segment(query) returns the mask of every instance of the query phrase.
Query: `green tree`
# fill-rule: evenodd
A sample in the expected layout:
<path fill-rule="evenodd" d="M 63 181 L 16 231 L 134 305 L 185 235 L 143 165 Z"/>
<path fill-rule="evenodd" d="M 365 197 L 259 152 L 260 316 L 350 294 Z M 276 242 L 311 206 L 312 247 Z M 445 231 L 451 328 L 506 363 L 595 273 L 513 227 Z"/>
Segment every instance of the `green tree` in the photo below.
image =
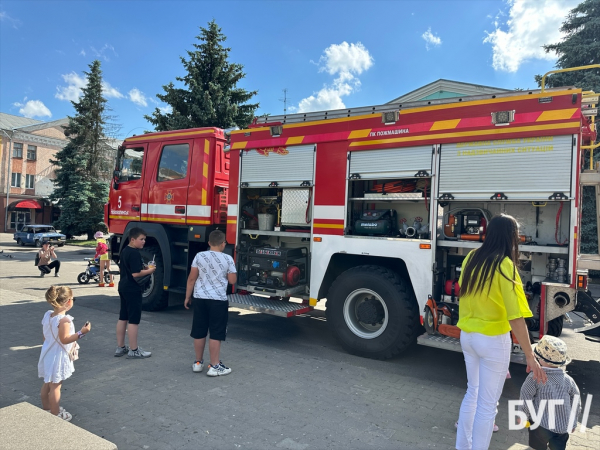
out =
<path fill-rule="evenodd" d="M 102 73 L 100 67 L 100 63 L 97 59 L 89 65 L 89 72 L 84 72 L 87 78 L 87 84 L 79 101 L 72 102 L 75 109 L 75 115 L 69 117 L 69 123 L 65 130 L 68 141 L 67 145 L 56 154 L 56 159 L 51 161 L 56 167 L 55 189 L 50 198 L 57 201 L 62 213 L 54 225 L 68 236 L 87 234 L 91 240 L 95 231 L 106 229 L 103 222 L 104 204 L 108 196 L 109 186 L 104 176 L 109 169 L 111 161 L 108 152 L 110 152 L 105 134 L 106 118 L 105 113 L 107 100 L 102 96 Z"/>
<path fill-rule="evenodd" d="M 157 107 L 150 117 L 146 114 L 145 118 L 154 125 L 156 131 L 161 131 L 210 126 L 228 128 L 236 126 L 243 128 L 250 124 L 259 105 L 247 103 L 258 91 L 248 91 L 237 87 L 238 82 L 244 78 L 243 65 L 228 62 L 230 49 L 221 44 L 227 39 L 213 19 L 206 28 L 200 27 L 201 33 L 196 37 L 201 43 L 192 44 L 195 50 L 187 52 L 189 59 L 181 57 L 181 61 L 187 73 L 184 77 L 176 77 L 176 80 L 184 84 L 186 88 L 176 88 L 172 82 L 162 87 L 166 93 L 156 95 L 160 100 L 170 106 L 171 112 L 164 112 Z"/>
<path fill-rule="evenodd" d="M 566 36 L 561 42 L 544 46 L 545 52 L 555 52 L 558 56 L 556 67 L 561 69 L 600 63 L 600 0 L 586 0 L 570 11 L 560 29 Z M 598 253 L 598 243 L 595 194 L 595 187 L 586 185 L 583 189 L 581 234 L 581 252 L 586 253 Z M 574 86 L 581 88 L 585 91 L 590 90 L 600 93 L 600 68 L 591 70 L 577 71 L 552 74 L 547 77 L 545 83 L 547 87 Z M 589 150 L 584 155 L 585 168 L 589 167 Z M 594 154 L 594 162 L 599 160 L 600 152 L 597 148 Z M 540 87 L 542 75 L 536 75 L 535 79 Z M 595 272 L 594 276 L 600 275 Z"/>

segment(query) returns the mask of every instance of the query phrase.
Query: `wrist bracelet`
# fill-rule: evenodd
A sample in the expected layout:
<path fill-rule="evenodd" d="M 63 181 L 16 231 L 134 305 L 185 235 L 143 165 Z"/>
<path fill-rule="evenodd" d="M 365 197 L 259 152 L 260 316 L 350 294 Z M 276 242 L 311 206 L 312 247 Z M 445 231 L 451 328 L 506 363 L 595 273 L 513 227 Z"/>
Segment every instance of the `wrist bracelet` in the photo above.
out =
<path fill-rule="evenodd" d="M 80 332 L 82 331 L 77 331 L 78 339 L 80 339 L 84 337 L 84 333 Z"/>

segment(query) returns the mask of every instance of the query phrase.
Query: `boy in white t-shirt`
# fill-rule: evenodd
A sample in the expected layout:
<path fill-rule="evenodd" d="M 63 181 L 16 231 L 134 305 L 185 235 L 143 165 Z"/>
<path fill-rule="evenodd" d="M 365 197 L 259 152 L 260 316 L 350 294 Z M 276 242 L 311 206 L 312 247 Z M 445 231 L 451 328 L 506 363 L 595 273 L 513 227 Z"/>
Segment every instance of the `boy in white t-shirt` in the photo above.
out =
<path fill-rule="evenodd" d="M 221 341 L 225 341 L 228 318 L 228 302 L 226 294 L 227 285 L 237 283 L 237 273 L 233 259 L 229 255 L 222 253 L 226 245 L 225 235 L 222 231 L 214 230 L 209 234 L 209 242 L 210 250 L 198 253 L 192 263 L 186 289 L 185 308 L 189 309 L 190 302 L 193 306 L 193 322 L 190 336 L 194 339 L 194 347 L 196 355 L 196 360 L 192 366 L 193 372 L 201 372 L 204 366 L 203 355 L 207 336 L 210 332 L 209 345 L 210 362 L 207 373 L 208 376 L 221 376 L 231 373 L 231 368 L 225 366 L 220 360 L 220 353 Z"/>

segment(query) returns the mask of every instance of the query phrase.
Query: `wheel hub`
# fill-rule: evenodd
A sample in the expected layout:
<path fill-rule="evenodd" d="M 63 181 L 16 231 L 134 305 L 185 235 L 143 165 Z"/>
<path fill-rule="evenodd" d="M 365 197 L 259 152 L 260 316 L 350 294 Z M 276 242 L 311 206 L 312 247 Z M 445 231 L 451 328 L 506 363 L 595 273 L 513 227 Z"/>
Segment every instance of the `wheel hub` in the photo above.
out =
<path fill-rule="evenodd" d="M 358 307 L 356 312 L 358 320 L 363 323 L 370 324 L 374 326 L 382 322 L 385 315 L 385 312 L 381 302 L 372 297 L 360 303 Z"/>
<path fill-rule="evenodd" d="M 382 297 L 374 291 L 369 289 L 361 288 L 350 293 L 345 300 L 343 308 L 344 320 L 350 331 L 355 335 L 363 339 L 373 339 L 379 337 L 386 329 L 389 321 L 387 306 Z"/>

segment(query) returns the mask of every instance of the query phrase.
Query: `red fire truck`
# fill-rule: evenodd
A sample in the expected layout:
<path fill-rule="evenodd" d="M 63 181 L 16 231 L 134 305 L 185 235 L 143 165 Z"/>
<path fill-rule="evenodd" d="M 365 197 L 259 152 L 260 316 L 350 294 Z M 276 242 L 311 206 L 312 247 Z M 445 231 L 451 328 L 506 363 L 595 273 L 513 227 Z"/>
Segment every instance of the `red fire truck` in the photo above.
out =
<path fill-rule="evenodd" d="M 600 319 L 600 308 L 587 291 L 587 270 L 598 262 L 581 258 L 579 237 L 581 188 L 585 184 L 599 184 L 598 172 L 583 173 L 582 153 L 593 145 L 597 134 L 588 107 L 598 96 L 572 87 L 367 107 L 257 119 L 248 129 L 231 131 L 228 146 L 223 131 L 213 128 L 149 134 L 127 139 L 120 151 L 107 213 L 114 259 L 126 243 L 128 230 L 141 222 L 150 235 L 143 255 L 150 260 L 155 254 L 158 265 L 153 285 L 144 293 L 146 310 L 166 307 L 169 292 L 181 293 L 195 252 L 206 249 L 206 236 L 213 228 L 224 228 L 238 269 L 238 282 L 229 298 L 230 306 L 288 317 L 308 312 L 326 298 L 327 321 L 347 352 L 374 358 L 390 358 L 415 342 L 460 351 L 457 325 L 460 294 L 457 281 L 464 256 L 483 242 L 487 224 L 494 214 L 507 213 L 517 217 L 521 223 L 520 272 L 534 317 L 527 322 L 534 339 L 546 333 L 560 335 L 564 314 L 574 310 L 583 311 L 596 324 Z"/>

